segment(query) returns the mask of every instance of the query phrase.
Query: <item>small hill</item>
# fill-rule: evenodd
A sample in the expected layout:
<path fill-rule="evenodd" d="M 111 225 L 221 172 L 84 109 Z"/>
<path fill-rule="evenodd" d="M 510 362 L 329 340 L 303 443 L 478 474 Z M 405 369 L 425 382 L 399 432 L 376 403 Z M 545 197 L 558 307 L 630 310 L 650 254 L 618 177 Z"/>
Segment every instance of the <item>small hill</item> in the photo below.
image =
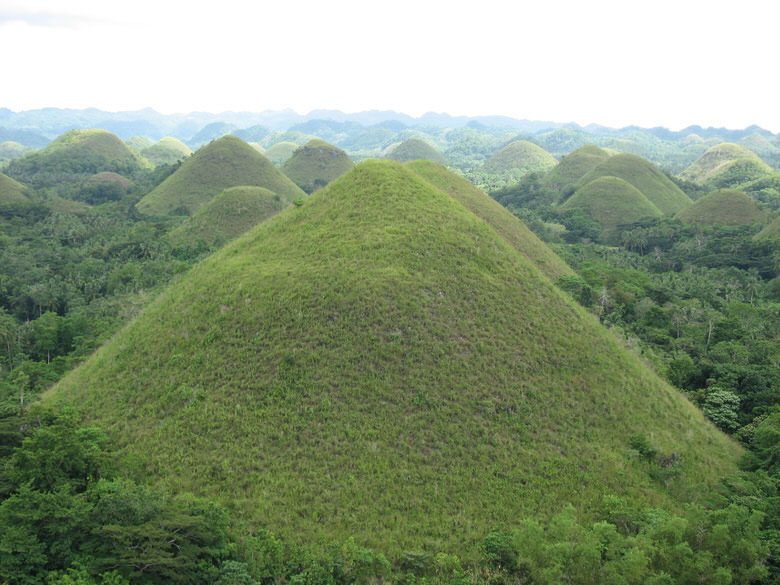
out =
<path fill-rule="evenodd" d="M 738 144 L 747 148 L 762 157 L 768 156 L 769 157 L 780 154 L 780 149 L 776 146 L 764 135 L 758 133 L 754 133 L 741 139 Z"/>
<path fill-rule="evenodd" d="M 141 154 L 155 166 L 159 166 L 165 164 L 173 164 L 190 156 L 193 151 L 185 144 L 176 138 L 170 137 L 164 137 L 156 143 L 142 150 Z"/>
<path fill-rule="evenodd" d="M 405 165 L 434 186 L 442 190 L 488 224 L 506 242 L 529 260 L 544 274 L 554 282 L 561 276 L 574 274 L 573 270 L 562 260 L 519 219 L 500 204 L 467 180 L 433 161 L 420 160 L 406 163 Z"/>
<path fill-rule="evenodd" d="M 447 161 L 442 154 L 438 152 L 435 148 L 426 142 L 418 138 L 410 138 L 405 140 L 393 148 L 387 153 L 386 158 L 401 162 L 405 162 L 415 160 L 430 160 L 443 165 L 447 165 Z"/>
<path fill-rule="evenodd" d="M 220 138 L 232 132 L 238 128 L 231 124 L 223 122 L 212 122 L 202 128 L 193 136 L 189 139 L 188 143 L 192 146 L 197 148 L 209 142 Z"/>
<path fill-rule="evenodd" d="M 664 215 L 642 192 L 626 181 L 614 176 L 605 176 L 596 178 L 577 190 L 561 207 L 570 209 L 577 208 L 585 209 L 594 219 L 599 221 L 602 227 L 601 239 L 608 242 L 613 242 L 618 234 L 618 226 L 633 223 L 642 219 L 660 217 Z"/>
<path fill-rule="evenodd" d="M 780 215 L 779 215 L 753 237 L 756 240 L 780 240 Z"/>
<path fill-rule="evenodd" d="M 227 135 L 204 146 L 191 156 L 171 175 L 135 205 L 143 214 L 162 215 L 174 213 L 193 214 L 224 190 L 231 187 L 243 185 L 264 187 L 280 195 L 286 204 L 306 195 L 266 158 L 239 138 Z"/>
<path fill-rule="evenodd" d="M 511 143 L 499 150 L 484 162 L 484 170 L 493 173 L 499 173 L 517 170 L 524 172 L 546 172 L 555 166 L 557 162 L 553 156 L 539 146 L 524 140 L 519 140 Z"/>
<path fill-rule="evenodd" d="M 283 142 L 278 142 L 267 148 L 264 155 L 276 166 L 282 166 L 293 154 L 298 147 L 296 143 L 288 141 L 281 141 Z"/>
<path fill-rule="evenodd" d="M 320 139 L 315 139 L 296 149 L 291 157 L 282 165 L 282 171 L 307 194 L 325 186 L 353 168 L 354 164 L 345 151 Z"/>
<path fill-rule="evenodd" d="M 199 211 L 169 233 L 167 239 L 174 245 L 197 245 L 200 241 L 209 246 L 220 245 L 242 234 L 259 223 L 281 211 L 287 205 L 280 196 L 262 187 L 240 186 L 227 189 L 210 201 Z"/>
<path fill-rule="evenodd" d="M 589 144 L 575 150 L 566 156 L 541 179 L 544 184 L 556 190 L 560 190 L 569 185 L 573 185 L 592 169 L 608 159 L 611 155 L 603 149 L 595 145 Z"/>
<path fill-rule="evenodd" d="M 145 149 L 153 145 L 154 141 L 144 136 L 134 136 L 124 141 L 131 149 L 132 149 L 139 153 Z"/>
<path fill-rule="evenodd" d="M 62 135 L 42 150 L 32 153 L 10 162 L 7 171 L 8 175 L 37 189 L 62 185 L 66 183 L 79 183 L 91 175 L 102 172 L 114 172 L 124 175 L 131 175 L 140 169 L 145 167 L 149 164 L 130 149 L 125 143 L 112 133 L 98 129 L 90 130 L 72 130 Z"/>
<path fill-rule="evenodd" d="M 0 143 L 0 162 L 5 162 L 19 158 L 32 150 L 32 149 L 14 141 L 8 141 Z"/>
<path fill-rule="evenodd" d="M 581 187 L 598 178 L 605 177 L 617 177 L 627 182 L 637 189 L 659 210 L 665 215 L 672 216 L 686 208 L 692 204 L 692 200 L 659 169 L 654 164 L 636 155 L 623 153 L 610 157 L 587 173 L 577 182 L 577 186 Z"/>
<path fill-rule="evenodd" d="M 768 172 L 772 171 L 761 159 L 757 154 L 745 147 L 732 143 L 722 143 L 711 147 L 704 154 L 681 173 L 679 178 L 699 183 L 707 183 L 711 181 L 719 174 L 728 171 L 728 167 L 738 161 L 750 161 L 759 168 L 763 168 Z"/>
<path fill-rule="evenodd" d="M 750 184 L 765 179 L 771 180 L 773 173 L 772 169 L 765 163 L 761 160 L 757 160 L 750 158 L 742 158 L 737 160 L 725 163 L 722 165 L 711 175 L 705 184 L 712 188 L 737 188 L 740 190 Z"/>
<path fill-rule="evenodd" d="M 732 189 L 722 189 L 711 192 L 699 199 L 690 207 L 677 214 L 678 218 L 691 223 L 731 225 L 747 225 L 766 222 L 768 218 L 768 212 L 759 204 L 743 192 Z"/>
<path fill-rule="evenodd" d="M 369 161 L 220 249 L 177 280 L 122 331 L 48 392 L 45 399 L 86 403 L 84 424 L 101 426 L 135 467 L 171 489 L 215 497 L 239 513 L 249 529 L 264 529 L 306 546 L 347 540 L 390 554 L 416 550 L 447 551 L 474 560 L 485 537 L 496 525 L 515 526 L 525 518 L 553 513 L 568 501 L 590 518 L 606 493 L 625 497 L 630 505 L 683 506 L 671 494 L 699 493 L 735 467 L 742 450 L 577 304 L 471 211 L 404 165 L 391 161 Z M 631 446 L 633 436 L 644 436 L 659 453 L 676 454 L 673 490 L 656 480 Z"/>
<path fill-rule="evenodd" d="M 15 203 L 28 202 L 29 200 L 27 194 L 29 190 L 23 185 L 2 173 L 0 173 L 0 205 Z"/>

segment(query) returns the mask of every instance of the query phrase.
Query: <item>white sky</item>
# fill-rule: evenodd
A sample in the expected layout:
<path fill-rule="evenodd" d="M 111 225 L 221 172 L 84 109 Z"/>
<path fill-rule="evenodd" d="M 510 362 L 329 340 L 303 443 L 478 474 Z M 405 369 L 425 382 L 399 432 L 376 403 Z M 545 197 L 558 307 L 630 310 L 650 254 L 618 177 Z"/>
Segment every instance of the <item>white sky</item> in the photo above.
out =
<path fill-rule="evenodd" d="M 302 114 L 321 107 L 344 110 L 391 109 L 417 116 L 429 110 L 459 115 L 505 115 L 518 118 L 587 124 L 683 127 L 692 124 L 742 128 L 754 123 L 780 133 L 780 65 L 778 43 L 780 4 L 774 0 L 653 0 L 543 0 L 523 1 L 395 0 L 378 3 L 370 0 L 220 0 L 202 4 L 196 0 L 0 0 L 0 53 L 3 57 L 0 105 L 16 111 L 44 107 L 93 107 L 114 111 L 151 107 L 165 113 L 196 111 L 259 111 L 291 108 Z"/>

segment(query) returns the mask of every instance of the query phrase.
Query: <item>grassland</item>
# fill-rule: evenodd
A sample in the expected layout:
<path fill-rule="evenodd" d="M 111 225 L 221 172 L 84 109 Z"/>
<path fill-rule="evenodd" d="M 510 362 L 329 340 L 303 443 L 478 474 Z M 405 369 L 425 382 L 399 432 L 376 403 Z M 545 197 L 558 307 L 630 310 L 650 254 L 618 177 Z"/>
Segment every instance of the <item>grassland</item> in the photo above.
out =
<path fill-rule="evenodd" d="M 587 173 L 577 182 L 577 186 L 581 187 L 598 178 L 605 177 L 616 177 L 630 184 L 638 190 L 659 210 L 665 215 L 672 216 L 686 208 L 692 204 L 692 200 L 666 176 L 663 172 L 650 162 L 636 155 L 623 153 L 611 157 L 600 164 Z"/>
<path fill-rule="evenodd" d="M 414 160 L 430 160 L 443 165 L 447 164 L 446 158 L 432 146 L 423 140 L 416 138 L 409 138 L 393 148 L 387 153 L 386 158 L 401 162 L 406 162 Z"/>
<path fill-rule="evenodd" d="M 567 155 L 543 177 L 542 182 L 553 189 L 560 190 L 569 185 L 573 185 L 591 170 L 609 158 L 610 154 L 602 148 L 591 144 L 580 147 Z"/>
<path fill-rule="evenodd" d="M 516 169 L 525 172 L 547 172 L 557 164 L 557 160 L 549 153 L 540 147 L 530 142 L 523 140 L 517 140 L 504 147 L 487 159 L 484 164 L 484 171 L 492 173 L 502 173 Z"/>
<path fill-rule="evenodd" d="M 754 236 L 754 239 L 759 240 L 780 240 L 780 216 L 777 216 L 766 226 Z"/>
<path fill-rule="evenodd" d="M 678 218 L 691 223 L 730 225 L 749 225 L 757 223 L 765 223 L 768 219 L 768 212 L 758 203 L 742 191 L 731 189 L 720 189 L 709 193 L 698 200 L 690 207 L 678 214 Z"/>
<path fill-rule="evenodd" d="M 236 186 L 257 186 L 266 188 L 281 196 L 286 204 L 306 195 L 266 158 L 239 138 L 227 135 L 204 146 L 188 159 L 174 173 L 138 202 L 137 207 L 142 213 L 150 215 L 162 215 L 174 213 L 194 214 L 225 189 Z"/>
<path fill-rule="evenodd" d="M 586 210 L 592 217 L 600 222 L 602 228 L 601 239 L 607 242 L 614 241 L 619 232 L 618 226 L 635 222 L 643 219 L 655 217 L 662 217 L 663 213 L 638 189 L 623 179 L 612 176 L 604 176 L 593 179 L 580 188 L 563 204 L 562 208 L 581 208 Z"/>
<path fill-rule="evenodd" d="M 679 176 L 683 179 L 699 183 L 709 183 L 719 174 L 727 170 L 729 166 L 738 161 L 751 161 L 759 168 L 763 169 L 767 172 L 772 172 L 769 166 L 765 164 L 757 154 L 745 147 L 732 143 L 721 143 L 710 148 L 698 159 L 682 172 Z"/>
<path fill-rule="evenodd" d="M 24 185 L 0 172 L 0 205 L 15 203 L 25 202 L 29 201 L 27 194 L 29 190 Z"/>
<path fill-rule="evenodd" d="M 298 147 L 296 143 L 288 141 L 282 141 L 274 144 L 266 149 L 265 155 L 274 165 L 279 166 L 283 165 L 293 154 Z"/>
<path fill-rule="evenodd" d="M 320 139 L 314 139 L 295 150 L 291 158 L 286 161 L 282 167 L 282 171 L 299 187 L 308 194 L 316 190 L 325 186 L 353 168 L 354 164 L 345 151 Z"/>
<path fill-rule="evenodd" d="M 281 211 L 287 205 L 280 196 L 262 187 L 240 186 L 227 189 L 210 201 L 200 210 L 168 234 L 168 241 L 175 246 L 195 246 L 202 242 L 209 247 L 220 245 L 242 234 L 257 224 Z"/>
<path fill-rule="evenodd" d="M 323 546 L 354 536 L 356 543 L 390 553 L 408 550 L 451 551 L 473 559 L 485 534 L 497 524 L 512 526 L 528 516 L 548 516 L 569 501 L 587 518 L 604 494 L 618 493 L 633 503 L 679 505 L 680 498 L 696 497 L 722 473 L 732 470 L 741 450 L 709 423 L 697 409 L 650 370 L 480 218 L 407 167 L 387 160 L 364 162 L 303 202 L 260 224 L 196 266 L 151 304 L 140 316 L 47 394 L 47 399 L 87 404 L 86 423 L 101 425 L 118 444 L 125 462 L 174 490 L 213 495 L 253 526 L 268 529 L 290 541 Z M 630 446 L 630 438 L 641 433 L 662 453 L 676 453 L 678 476 L 661 482 Z"/>
<path fill-rule="evenodd" d="M 190 156 L 193 152 L 188 146 L 176 138 L 170 137 L 164 137 L 156 143 L 143 149 L 140 153 L 155 166 L 166 164 L 173 164 Z"/>

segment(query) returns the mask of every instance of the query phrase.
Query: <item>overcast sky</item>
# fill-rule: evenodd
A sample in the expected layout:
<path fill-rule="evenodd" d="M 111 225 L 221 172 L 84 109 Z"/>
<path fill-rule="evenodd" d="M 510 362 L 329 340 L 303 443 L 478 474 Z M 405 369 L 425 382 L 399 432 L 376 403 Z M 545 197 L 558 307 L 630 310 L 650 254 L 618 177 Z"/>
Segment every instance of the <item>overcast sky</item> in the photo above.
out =
<path fill-rule="evenodd" d="M 519 118 L 588 124 L 682 127 L 693 124 L 742 128 L 754 123 L 780 133 L 780 96 L 778 34 L 780 8 L 774 0 L 574 1 L 438 1 L 303 0 L 263 2 L 155 0 L 0 0 L 0 52 L 3 56 L 1 105 L 16 111 L 44 107 L 97 108 L 114 111 L 151 107 L 165 113 L 196 111 L 259 111 L 291 108 L 302 114 L 319 107 L 344 110 L 391 109 L 417 116 L 429 111 L 463 115 L 506 115 Z"/>

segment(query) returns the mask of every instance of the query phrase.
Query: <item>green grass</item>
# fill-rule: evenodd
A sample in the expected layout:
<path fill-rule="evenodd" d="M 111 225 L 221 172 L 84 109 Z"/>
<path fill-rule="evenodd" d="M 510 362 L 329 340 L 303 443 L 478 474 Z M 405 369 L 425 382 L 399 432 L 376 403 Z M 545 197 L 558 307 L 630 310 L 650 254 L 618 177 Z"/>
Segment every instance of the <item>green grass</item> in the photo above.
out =
<path fill-rule="evenodd" d="M 293 154 L 298 147 L 296 143 L 288 141 L 281 141 L 283 142 L 278 142 L 267 148 L 264 154 L 274 165 L 279 166 L 283 165 Z"/>
<path fill-rule="evenodd" d="M 165 137 L 156 143 L 143 149 L 140 153 L 155 166 L 159 166 L 165 164 L 173 164 L 190 156 L 193 152 L 188 146 L 176 138 L 170 137 Z"/>
<path fill-rule="evenodd" d="M 731 189 L 720 189 L 709 193 L 698 200 L 690 207 L 678 214 L 678 218 L 686 222 L 710 225 L 718 224 L 723 225 L 749 225 L 757 223 L 765 223 L 768 219 L 768 212 L 758 203 L 742 191 Z"/>
<path fill-rule="evenodd" d="M 771 173 L 771 168 L 763 162 L 757 154 L 745 147 L 732 143 L 721 143 L 710 148 L 698 159 L 682 172 L 679 176 L 683 179 L 699 183 L 709 183 L 727 168 L 731 164 L 742 159 L 752 161 L 759 167 Z"/>
<path fill-rule="evenodd" d="M 557 164 L 557 160 L 549 153 L 540 147 L 530 142 L 523 140 L 515 141 L 504 147 L 487 159 L 484 164 L 484 171 L 492 173 L 501 173 L 515 169 L 525 172 L 547 172 Z"/>
<path fill-rule="evenodd" d="M 601 240 L 608 242 L 614 241 L 619 232 L 618 226 L 635 222 L 645 218 L 662 217 L 663 213 L 640 191 L 628 182 L 613 176 L 605 176 L 596 178 L 581 187 L 563 204 L 562 208 L 581 208 L 586 210 L 592 217 L 600 222 L 602 227 Z"/>
<path fill-rule="evenodd" d="M 287 204 L 306 195 L 266 158 L 238 137 L 227 135 L 204 146 L 188 159 L 174 173 L 138 202 L 137 210 L 150 215 L 162 215 L 181 212 L 194 214 L 225 189 L 236 186 L 258 186 L 266 188 L 280 195 Z"/>
<path fill-rule="evenodd" d="M 28 194 L 30 190 L 17 181 L 9 177 L 2 173 L 0 173 L 0 205 L 12 203 L 29 202 Z"/>
<path fill-rule="evenodd" d="M 766 226 L 754 236 L 754 239 L 759 240 L 780 240 L 780 215 L 778 215 Z"/>
<path fill-rule="evenodd" d="M 320 139 L 314 139 L 295 150 L 291 158 L 286 161 L 282 167 L 282 171 L 299 187 L 308 194 L 316 190 L 325 186 L 353 168 L 354 164 L 345 151 Z"/>
<path fill-rule="evenodd" d="M 152 140 L 144 136 L 133 136 L 124 142 L 132 149 L 140 153 L 144 149 L 153 145 L 154 143 Z"/>
<path fill-rule="evenodd" d="M 418 138 L 409 138 L 393 148 L 387 153 L 386 158 L 401 162 L 405 162 L 415 160 L 430 160 L 443 165 L 447 164 L 446 158 L 432 146 L 426 142 Z"/>
<path fill-rule="evenodd" d="M 611 156 L 608 152 L 597 146 L 590 144 L 581 147 L 562 158 L 559 164 L 554 167 L 543 177 L 542 182 L 553 189 L 560 190 L 569 185 L 573 185 L 586 174 L 601 163 L 607 160 Z"/>
<path fill-rule="evenodd" d="M 577 186 L 581 187 L 598 178 L 611 176 L 619 178 L 629 183 L 638 190 L 659 210 L 665 215 L 672 216 L 681 211 L 692 204 L 691 199 L 670 180 L 663 172 L 650 162 L 636 155 L 623 153 L 611 157 L 600 164 L 587 173 L 577 182 Z"/>
<path fill-rule="evenodd" d="M 240 186 L 227 189 L 209 202 L 195 214 L 187 219 L 168 234 L 168 240 L 171 244 L 196 246 L 200 241 L 209 246 L 220 245 L 242 234 L 257 224 L 280 212 L 287 205 L 280 196 L 262 187 Z"/>
<path fill-rule="evenodd" d="M 760 156 L 768 156 L 777 155 L 780 151 L 767 137 L 758 133 L 754 133 L 740 140 L 740 145 L 749 149 Z"/>
<path fill-rule="evenodd" d="M 517 251 L 526 257 L 544 274 L 553 281 L 564 275 L 574 275 L 572 269 L 532 232 L 526 226 L 523 222 L 504 207 L 464 178 L 431 161 L 423 160 L 410 162 L 405 165 L 434 186 L 442 190 L 492 227 L 495 232 Z"/>
<path fill-rule="evenodd" d="M 291 541 L 323 546 L 353 536 L 356 542 L 390 554 L 405 550 L 451 551 L 473 560 L 486 533 L 497 524 L 515 526 L 526 516 L 548 516 L 570 501 L 588 518 L 606 493 L 620 494 L 633 503 L 679 506 L 677 498 L 698 497 L 721 473 L 733 471 L 741 449 L 716 429 L 681 394 L 667 385 L 482 220 L 408 168 L 389 160 L 364 162 L 302 203 L 253 228 L 196 266 L 162 294 L 137 318 L 47 394 L 47 401 L 69 400 L 84 406 L 85 423 L 101 425 L 117 444 L 125 461 L 173 490 L 216 496 L 255 528 L 266 528 Z M 643 434 L 659 452 L 679 454 L 681 475 L 665 488 L 630 447 L 631 436 Z"/>

